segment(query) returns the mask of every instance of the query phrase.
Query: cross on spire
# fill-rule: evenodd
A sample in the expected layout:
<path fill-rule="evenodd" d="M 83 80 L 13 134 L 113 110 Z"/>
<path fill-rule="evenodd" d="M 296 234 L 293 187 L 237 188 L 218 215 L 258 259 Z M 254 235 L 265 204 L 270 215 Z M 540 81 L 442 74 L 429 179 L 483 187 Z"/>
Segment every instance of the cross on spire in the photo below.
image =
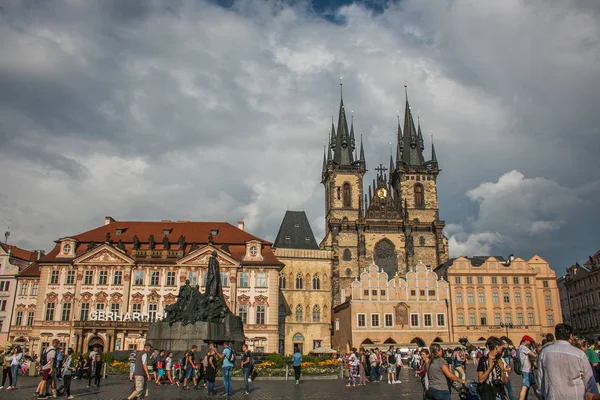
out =
<path fill-rule="evenodd" d="M 383 167 L 383 166 L 381 163 L 380 166 L 374 169 L 378 172 L 378 175 L 383 176 L 384 172 L 387 171 L 387 168 Z"/>

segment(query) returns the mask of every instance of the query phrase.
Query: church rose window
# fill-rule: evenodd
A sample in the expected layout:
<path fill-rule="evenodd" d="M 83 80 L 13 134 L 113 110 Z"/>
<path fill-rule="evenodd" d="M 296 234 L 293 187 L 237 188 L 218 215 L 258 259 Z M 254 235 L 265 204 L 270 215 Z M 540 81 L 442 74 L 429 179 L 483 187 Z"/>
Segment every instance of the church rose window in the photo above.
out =
<path fill-rule="evenodd" d="M 395 248 L 394 244 L 390 240 L 384 239 L 375 246 L 375 264 L 384 271 L 388 275 L 388 279 L 394 277 L 397 271 L 397 260 Z"/>
<path fill-rule="evenodd" d="M 421 183 L 414 185 L 415 207 L 423 207 L 424 205 L 423 187 Z"/>

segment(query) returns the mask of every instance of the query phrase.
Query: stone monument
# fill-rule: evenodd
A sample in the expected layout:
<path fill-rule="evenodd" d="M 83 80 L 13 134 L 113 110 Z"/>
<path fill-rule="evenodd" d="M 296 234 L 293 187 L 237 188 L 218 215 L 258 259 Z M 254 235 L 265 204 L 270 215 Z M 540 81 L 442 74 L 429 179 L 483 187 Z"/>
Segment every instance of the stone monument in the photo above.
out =
<path fill-rule="evenodd" d="M 208 267 L 205 293 L 200 293 L 198 286 L 191 287 L 188 280 L 181 286 L 175 303 L 165 308 L 166 316 L 164 320 L 154 323 L 150 323 L 147 338 L 154 348 L 164 349 L 168 351 L 184 351 L 190 349 L 195 343 L 203 353 L 206 349 L 207 345 L 210 341 L 220 346 L 224 341 L 229 341 L 234 350 L 239 352 L 245 340 L 241 318 L 232 314 L 227 305 L 223 296 L 220 278 L 219 265 L 217 258 L 217 251 L 213 251 L 208 263 Z"/>

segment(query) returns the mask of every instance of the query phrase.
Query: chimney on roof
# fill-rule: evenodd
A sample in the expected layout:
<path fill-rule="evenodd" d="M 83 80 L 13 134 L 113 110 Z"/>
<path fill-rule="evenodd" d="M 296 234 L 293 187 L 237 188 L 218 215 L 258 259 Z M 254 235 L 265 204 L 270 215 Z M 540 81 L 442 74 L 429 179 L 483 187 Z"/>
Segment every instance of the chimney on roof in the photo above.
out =
<path fill-rule="evenodd" d="M 244 231 L 244 227 L 245 227 L 244 221 L 238 221 L 237 227 L 239 228 L 237 229 Z"/>
<path fill-rule="evenodd" d="M 41 250 L 36 250 L 37 256 L 38 261 L 40 259 L 45 255 L 45 251 Z"/>
<path fill-rule="evenodd" d="M 104 225 L 108 225 L 112 223 L 116 222 L 116 220 L 110 216 L 106 216 L 105 219 Z"/>

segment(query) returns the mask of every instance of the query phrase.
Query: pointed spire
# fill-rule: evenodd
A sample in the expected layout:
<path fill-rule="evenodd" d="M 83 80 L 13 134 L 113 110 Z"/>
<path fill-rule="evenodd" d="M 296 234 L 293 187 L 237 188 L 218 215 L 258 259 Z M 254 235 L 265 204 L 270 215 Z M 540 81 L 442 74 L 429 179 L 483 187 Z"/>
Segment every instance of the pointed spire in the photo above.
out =
<path fill-rule="evenodd" d="M 390 147 L 390 157 L 389 172 L 390 176 L 389 174 L 390 182 L 391 182 L 393 174 L 394 169 L 395 171 L 394 164 L 393 160 L 392 151 Z"/>
<path fill-rule="evenodd" d="M 331 121 L 330 138 L 330 145 L 331 149 L 335 150 L 336 142 L 335 131 L 334 122 L 334 118 L 332 114 L 331 118 L 332 122 Z"/>
<path fill-rule="evenodd" d="M 322 167 L 322 171 L 323 177 L 326 174 L 327 170 L 327 165 L 326 150 L 326 146 L 324 146 L 323 163 Z"/>
<path fill-rule="evenodd" d="M 363 142 L 362 135 L 361 133 L 360 150 L 360 156 L 359 161 L 364 165 L 366 165 L 365 157 L 364 153 Z"/>
<path fill-rule="evenodd" d="M 424 142 L 420 124 L 420 117 L 418 117 L 418 145 L 421 152 L 424 150 Z"/>
<path fill-rule="evenodd" d="M 438 165 L 437 154 L 436 156 L 435 146 L 433 140 L 433 134 L 432 136 L 432 140 L 431 157 L 431 163 L 435 165 L 436 166 Z"/>
<path fill-rule="evenodd" d="M 334 161 L 340 166 L 350 166 L 352 163 L 352 152 L 350 144 L 350 138 L 347 121 L 343 99 L 343 92 L 341 91 L 340 105 L 337 129 L 336 138 L 336 142 L 334 152 Z M 340 78 L 340 91 L 343 84 Z"/>
<path fill-rule="evenodd" d="M 419 166 L 423 164 L 423 157 L 421 151 L 417 149 L 418 144 L 418 135 L 417 130 L 415 127 L 414 121 L 409 103 L 407 92 L 407 86 L 405 83 L 405 92 L 406 98 L 404 124 L 404 131 L 401 150 L 402 152 L 402 160 L 406 165 Z"/>
<path fill-rule="evenodd" d="M 351 151 L 354 151 L 356 147 L 355 142 L 355 137 L 353 123 L 353 113 L 351 116 L 351 120 L 350 137 L 350 145 Z"/>

